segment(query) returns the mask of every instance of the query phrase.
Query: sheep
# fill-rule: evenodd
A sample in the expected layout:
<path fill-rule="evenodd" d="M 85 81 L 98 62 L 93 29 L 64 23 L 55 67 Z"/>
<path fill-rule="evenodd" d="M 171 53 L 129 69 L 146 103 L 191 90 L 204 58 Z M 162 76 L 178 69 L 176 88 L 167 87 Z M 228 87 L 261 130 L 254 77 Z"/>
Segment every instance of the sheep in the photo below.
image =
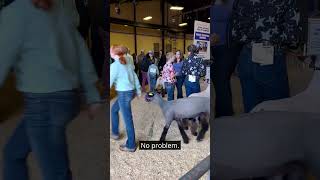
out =
<path fill-rule="evenodd" d="M 196 121 L 198 118 L 199 122 L 205 121 L 204 120 L 206 119 L 199 119 L 203 117 L 198 117 L 195 119 L 183 119 L 183 125 L 185 130 L 188 130 L 189 126 L 189 122 L 191 122 L 190 126 L 191 134 L 195 136 L 197 136 L 197 133 L 198 125 Z M 205 97 L 210 98 L 210 83 L 205 90 L 199 93 L 195 93 L 190 95 L 189 97 Z"/>
<path fill-rule="evenodd" d="M 320 145 L 317 138 L 320 137 L 320 118 L 319 113 L 285 112 L 277 111 L 266 111 L 264 112 L 252 113 L 244 114 L 239 116 L 218 118 L 214 120 L 212 134 L 213 150 L 211 162 L 214 171 L 211 173 L 212 179 L 225 180 L 250 178 L 259 177 L 269 177 L 273 176 L 278 172 L 280 168 L 291 162 L 301 162 L 304 167 L 311 171 L 312 175 L 316 176 L 316 179 L 320 179 Z"/>
<path fill-rule="evenodd" d="M 182 119 L 193 118 L 200 116 L 202 117 L 199 119 L 205 119 L 210 116 L 210 98 L 198 97 L 183 98 L 171 101 L 165 101 L 156 93 L 151 92 L 146 94 L 145 99 L 148 102 L 152 102 L 159 105 L 165 118 L 165 126 L 161 136 L 160 141 L 165 141 L 166 136 L 171 124 L 174 120 L 177 122 L 184 144 L 188 144 L 189 139 L 183 128 Z M 202 128 L 197 137 L 197 141 L 201 141 L 204 138 L 205 134 L 209 127 L 208 120 L 201 121 Z"/>
<path fill-rule="evenodd" d="M 189 97 L 205 97 L 210 98 L 210 83 L 205 90 L 199 93 L 195 93 L 190 95 Z"/>
<path fill-rule="evenodd" d="M 320 79 L 320 73 L 319 69 L 320 65 L 320 60 L 315 58 L 313 58 L 314 64 L 315 62 L 315 68 L 314 66 L 315 71 L 313 77 L 307 89 L 301 93 L 292 97 L 278 100 L 265 101 L 257 105 L 251 112 L 268 111 L 280 111 L 299 112 L 303 112 L 320 113 Z"/>

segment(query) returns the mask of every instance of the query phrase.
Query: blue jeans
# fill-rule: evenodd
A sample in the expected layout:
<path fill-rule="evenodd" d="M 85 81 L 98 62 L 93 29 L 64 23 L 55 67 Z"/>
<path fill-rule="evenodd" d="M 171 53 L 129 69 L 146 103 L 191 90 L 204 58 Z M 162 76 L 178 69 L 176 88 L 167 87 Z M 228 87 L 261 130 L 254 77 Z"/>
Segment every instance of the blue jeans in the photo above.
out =
<path fill-rule="evenodd" d="M 233 105 L 231 85 L 230 80 L 233 73 L 237 64 L 240 53 L 242 48 L 238 45 L 232 45 L 229 47 L 226 45 L 221 45 L 213 48 L 213 57 L 214 57 L 212 74 L 210 74 L 213 81 L 216 96 L 215 103 L 215 117 L 227 116 L 231 116 L 234 114 Z"/>
<path fill-rule="evenodd" d="M 183 98 L 183 93 L 182 88 L 184 81 L 185 77 L 183 76 L 178 76 L 176 77 L 177 79 L 176 85 L 177 89 L 177 99 L 182 98 Z"/>
<path fill-rule="evenodd" d="M 174 100 L 174 94 L 175 84 L 171 83 L 165 82 L 165 86 L 168 97 L 167 101 L 168 100 L 169 101 Z"/>
<path fill-rule="evenodd" d="M 244 107 L 246 113 L 250 112 L 256 105 L 264 101 L 280 99 L 289 97 L 289 86 L 287 72 L 286 62 L 286 58 L 283 50 L 279 49 L 275 49 L 274 60 L 274 65 L 266 65 L 262 66 L 259 64 L 252 62 L 252 51 L 250 47 L 244 46 L 240 55 L 239 62 L 238 70 L 241 83 Z"/>
<path fill-rule="evenodd" d="M 78 94 L 72 91 L 62 91 L 64 92 L 46 93 L 42 94 L 26 93 L 24 95 L 24 114 L 22 120 L 10 138 L 4 149 L 4 170 L 3 172 L 4 180 L 29 180 L 26 160 L 31 151 L 33 152 L 40 167 L 43 179 L 48 180 L 71 180 L 72 178 L 71 172 L 69 166 L 68 151 L 66 139 L 66 127 L 76 116 L 79 112 L 79 106 L 80 104 Z"/>
<path fill-rule="evenodd" d="M 155 91 L 157 81 L 157 77 L 156 76 L 152 77 L 150 76 L 149 80 L 150 82 L 149 81 L 150 87 L 150 91 L 153 92 Z"/>
<path fill-rule="evenodd" d="M 135 133 L 133 121 L 131 105 L 131 101 L 133 100 L 135 92 L 133 91 L 117 91 L 118 97 L 114 104 L 113 103 L 111 111 L 112 125 L 112 133 L 115 135 L 119 135 L 119 113 L 120 109 L 123 116 L 124 122 L 126 129 L 127 137 L 126 146 L 131 149 L 133 149 L 136 147 L 135 138 Z"/>
<path fill-rule="evenodd" d="M 185 81 L 186 96 L 188 97 L 192 94 L 195 93 L 199 93 L 201 91 L 200 86 L 199 78 L 196 82 L 191 82 L 188 80 L 188 76 L 186 76 Z"/>

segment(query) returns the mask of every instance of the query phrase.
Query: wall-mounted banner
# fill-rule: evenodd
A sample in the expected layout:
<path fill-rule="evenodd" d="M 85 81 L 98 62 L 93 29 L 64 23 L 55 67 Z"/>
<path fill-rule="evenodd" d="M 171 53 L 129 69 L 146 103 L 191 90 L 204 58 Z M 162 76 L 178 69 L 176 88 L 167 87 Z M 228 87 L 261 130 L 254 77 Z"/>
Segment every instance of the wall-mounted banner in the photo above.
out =
<path fill-rule="evenodd" d="M 210 60 L 210 23 L 203 22 L 199 21 L 195 21 L 194 30 L 194 45 L 196 45 L 199 49 L 199 56 L 205 60 Z"/>

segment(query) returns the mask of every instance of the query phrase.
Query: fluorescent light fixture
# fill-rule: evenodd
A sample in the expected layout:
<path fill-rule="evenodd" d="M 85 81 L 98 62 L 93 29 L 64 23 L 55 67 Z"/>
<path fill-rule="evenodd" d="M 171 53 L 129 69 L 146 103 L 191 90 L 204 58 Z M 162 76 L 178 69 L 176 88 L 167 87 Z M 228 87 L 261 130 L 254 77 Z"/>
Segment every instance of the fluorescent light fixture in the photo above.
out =
<path fill-rule="evenodd" d="M 179 24 L 180 28 L 181 27 L 188 25 L 187 23 L 183 23 Z"/>
<path fill-rule="evenodd" d="M 152 18 L 152 16 L 148 16 L 144 18 L 142 19 L 146 21 L 153 19 Z"/>
<path fill-rule="evenodd" d="M 171 5 L 170 10 L 175 10 L 180 11 L 184 9 L 184 7 L 178 6 L 172 6 Z"/>

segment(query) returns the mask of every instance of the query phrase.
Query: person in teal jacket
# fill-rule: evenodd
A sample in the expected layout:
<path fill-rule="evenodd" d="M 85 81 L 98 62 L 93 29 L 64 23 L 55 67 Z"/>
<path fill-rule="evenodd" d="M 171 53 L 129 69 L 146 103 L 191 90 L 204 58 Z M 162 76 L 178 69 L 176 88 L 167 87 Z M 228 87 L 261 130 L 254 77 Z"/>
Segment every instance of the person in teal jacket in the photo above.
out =
<path fill-rule="evenodd" d="M 77 20 L 70 16 L 72 7 L 67 7 L 62 0 L 53 1 L 50 8 L 37 0 L 16 0 L 1 7 L 0 14 L 0 87 L 2 86 L 10 70 L 13 69 L 16 77 L 16 87 L 24 96 L 24 113 L 22 119 L 5 146 L 3 156 L 3 180 L 29 180 L 26 160 L 31 150 L 39 164 L 43 180 L 71 180 L 72 178 L 69 166 L 67 145 L 65 132 L 67 125 L 79 114 L 79 97 L 77 92 L 80 86 L 84 89 L 87 102 L 90 106 L 89 110 L 91 117 L 101 102 L 100 95 L 95 85 L 98 79 L 86 44 L 76 29 Z M 47 11 L 36 7 L 44 7 Z"/>
<path fill-rule="evenodd" d="M 120 146 L 120 150 L 129 152 L 133 152 L 136 150 L 135 135 L 131 106 L 131 102 L 136 95 L 141 96 L 141 86 L 138 78 L 134 70 L 134 65 L 130 62 L 130 58 L 126 54 L 127 50 L 126 47 L 122 46 L 115 45 L 110 48 L 110 55 L 115 61 L 111 64 L 110 69 L 110 89 L 114 84 L 118 95 L 117 99 L 112 106 L 111 111 L 112 127 L 112 131 L 111 138 L 115 140 L 119 140 L 120 136 L 119 131 L 119 111 L 121 110 L 122 113 L 127 135 L 127 139 L 126 143 Z"/>

